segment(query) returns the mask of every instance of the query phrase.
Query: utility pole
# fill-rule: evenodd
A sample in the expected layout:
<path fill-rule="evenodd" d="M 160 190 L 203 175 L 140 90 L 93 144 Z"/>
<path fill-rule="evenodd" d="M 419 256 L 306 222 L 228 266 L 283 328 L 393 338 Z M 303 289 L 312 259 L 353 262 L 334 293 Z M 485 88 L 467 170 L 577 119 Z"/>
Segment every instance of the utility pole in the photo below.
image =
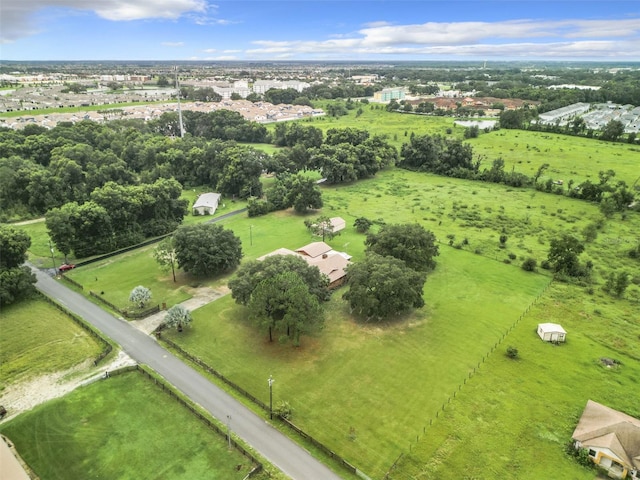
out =
<path fill-rule="evenodd" d="M 268 380 L 269 390 L 269 402 L 270 407 L 269 408 L 270 413 L 270 417 L 271 421 L 273 419 L 273 415 L 272 400 L 273 399 L 272 392 L 272 386 L 275 380 L 273 378 L 271 374 Z"/>
<path fill-rule="evenodd" d="M 180 137 L 183 138 L 184 136 L 184 129 L 182 116 L 180 98 L 181 94 L 179 84 L 178 72 L 178 68 L 176 65 L 175 70 L 175 84 L 177 91 L 178 112 L 179 116 L 179 121 Z"/>
<path fill-rule="evenodd" d="M 51 241 L 49 238 L 49 246 L 53 263 L 54 275 L 57 275 L 56 261 L 55 260 L 54 253 L 54 249 L 51 243 Z"/>

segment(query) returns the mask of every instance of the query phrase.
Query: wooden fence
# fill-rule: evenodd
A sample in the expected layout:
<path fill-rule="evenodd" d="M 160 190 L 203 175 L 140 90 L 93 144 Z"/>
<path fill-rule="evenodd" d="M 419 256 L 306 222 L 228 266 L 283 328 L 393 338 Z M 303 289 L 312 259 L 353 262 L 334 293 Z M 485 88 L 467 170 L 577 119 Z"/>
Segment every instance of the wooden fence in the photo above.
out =
<path fill-rule="evenodd" d="M 210 366 L 200 359 L 187 352 L 174 342 L 161 336 L 161 326 L 155 332 L 156 336 L 173 349 L 190 361 L 196 364 L 222 381 L 244 397 L 248 399 L 265 411 L 266 413 L 270 413 L 269 406 Z M 340 464 L 346 469 L 364 479 L 368 480 L 369 477 L 350 463 L 321 442 L 313 437 L 291 422 L 281 417 L 274 414 L 277 418 L 302 437 L 311 443 Z"/>

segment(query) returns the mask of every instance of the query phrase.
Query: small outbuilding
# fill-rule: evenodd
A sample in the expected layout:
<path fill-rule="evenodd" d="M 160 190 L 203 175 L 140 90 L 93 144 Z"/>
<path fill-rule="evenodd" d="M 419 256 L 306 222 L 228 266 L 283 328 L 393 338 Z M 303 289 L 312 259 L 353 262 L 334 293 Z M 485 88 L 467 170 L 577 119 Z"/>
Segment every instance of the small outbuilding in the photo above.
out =
<path fill-rule="evenodd" d="M 345 229 L 346 227 L 346 221 L 340 217 L 331 217 L 330 220 L 332 227 L 332 231 L 335 233 Z"/>
<path fill-rule="evenodd" d="M 211 193 L 204 193 L 199 196 L 193 206 L 193 213 L 197 212 L 201 215 L 213 215 L 218 207 L 221 196 L 219 193 L 209 192 Z"/>
<path fill-rule="evenodd" d="M 538 324 L 537 331 L 538 334 L 543 341 L 557 343 L 566 341 L 566 332 L 561 325 L 553 323 L 542 323 Z"/>

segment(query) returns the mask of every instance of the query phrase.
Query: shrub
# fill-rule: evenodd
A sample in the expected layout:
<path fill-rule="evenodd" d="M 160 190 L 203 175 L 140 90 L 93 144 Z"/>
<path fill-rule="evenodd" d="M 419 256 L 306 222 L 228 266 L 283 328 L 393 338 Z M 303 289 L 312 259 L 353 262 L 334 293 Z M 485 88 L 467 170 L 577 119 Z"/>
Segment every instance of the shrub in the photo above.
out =
<path fill-rule="evenodd" d="M 522 269 L 526 271 L 535 271 L 537 266 L 537 262 L 536 259 L 530 257 L 525 260 L 522 264 Z"/>
<path fill-rule="evenodd" d="M 506 352 L 506 356 L 512 359 L 514 359 L 518 358 L 519 353 L 517 348 L 512 346 L 508 346 Z"/>
<path fill-rule="evenodd" d="M 517 255 L 513 253 L 509 253 L 508 255 L 509 259 L 514 260 L 517 258 Z"/>
<path fill-rule="evenodd" d="M 273 412 L 275 414 L 279 417 L 288 420 L 292 417 L 293 411 L 291 406 L 288 401 L 280 400 L 278 404 L 274 407 Z"/>
<path fill-rule="evenodd" d="M 543 260 L 540 265 L 542 269 L 548 270 L 552 267 L 551 266 L 548 260 Z"/>

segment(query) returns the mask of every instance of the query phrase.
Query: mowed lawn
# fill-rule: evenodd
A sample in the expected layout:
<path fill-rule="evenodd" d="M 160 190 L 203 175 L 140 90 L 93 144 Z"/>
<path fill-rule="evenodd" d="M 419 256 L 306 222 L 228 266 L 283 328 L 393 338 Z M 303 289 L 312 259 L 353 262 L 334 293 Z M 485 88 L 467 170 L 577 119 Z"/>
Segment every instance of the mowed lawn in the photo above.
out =
<path fill-rule="evenodd" d="M 91 479 L 179 479 L 191 480 L 204 479 L 244 479 L 252 468 L 251 462 L 235 449 L 228 449 L 226 440 L 205 425 L 152 382 L 135 371 L 109 378 L 78 389 L 62 398 L 50 401 L 0 426 L 0 432 L 10 438 L 23 458 L 42 479 L 80 480 Z"/>
<path fill-rule="evenodd" d="M 509 335 L 499 350 L 487 361 L 434 423 L 404 454 L 390 479 L 500 478 L 521 479 L 595 479 L 595 471 L 580 466 L 566 454 L 564 449 L 588 400 L 593 400 L 640 418 L 640 404 L 637 396 L 640 373 L 638 307 L 621 301 L 617 307 L 605 307 L 587 302 L 579 288 L 562 284 L 553 284 L 545 296 Z M 568 342 L 557 347 L 541 341 L 534 331 L 539 321 L 559 322 L 568 332 Z M 517 346 L 520 358 L 513 361 L 504 355 L 507 345 Z M 622 364 L 614 369 L 603 366 L 601 358 L 615 359 Z M 612 348 L 619 340 L 623 336 L 627 345 Z"/>
<path fill-rule="evenodd" d="M 13 305 L 2 307 L 0 318 L 0 387 L 14 384 L 37 376 L 70 368 L 86 360 L 98 356 L 104 346 L 65 314 L 37 295 Z"/>
<path fill-rule="evenodd" d="M 155 305 L 165 303 L 169 307 L 193 296 L 189 292 L 192 279 L 180 271 L 176 274 L 177 283 L 173 282 L 171 271 L 163 271 L 153 257 L 155 245 L 151 245 L 116 256 L 69 271 L 66 275 L 83 285 L 85 295 L 91 290 L 122 309 L 133 305 L 128 301 L 130 293 L 136 286 L 141 285 L 151 290 L 152 298 L 148 305 Z"/>
<path fill-rule="evenodd" d="M 374 478 L 379 478 L 452 393 L 548 283 L 548 278 L 472 254 L 446 247 L 438 259 L 438 266 L 425 285 L 426 308 L 385 324 L 362 324 L 353 320 L 341 298 L 344 289 L 336 291 L 329 303 L 325 328 L 313 336 L 303 337 L 300 348 L 268 342 L 265 333 L 257 331 L 245 321 L 246 312 L 228 296 L 195 311 L 192 327 L 181 334 L 168 332 L 169 337 L 266 402 L 268 398 L 267 377 L 274 375 L 274 401 L 288 400 L 294 409 L 293 421 Z"/>

